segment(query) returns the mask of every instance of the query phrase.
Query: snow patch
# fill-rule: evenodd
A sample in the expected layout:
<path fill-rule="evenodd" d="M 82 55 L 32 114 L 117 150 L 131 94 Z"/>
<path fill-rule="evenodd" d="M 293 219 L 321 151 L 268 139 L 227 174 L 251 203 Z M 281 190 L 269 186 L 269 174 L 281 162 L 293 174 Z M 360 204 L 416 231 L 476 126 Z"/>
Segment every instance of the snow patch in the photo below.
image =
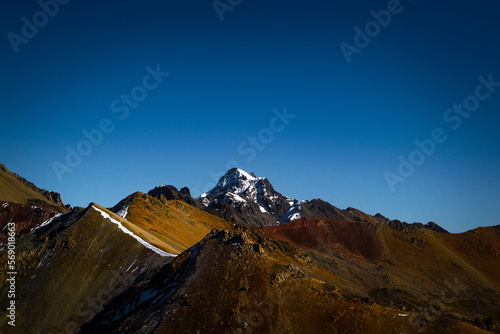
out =
<path fill-rule="evenodd" d="M 279 224 L 287 223 L 288 222 L 299 219 L 301 218 L 300 209 L 301 206 L 306 202 L 305 200 L 301 200 L 293 205 L 281 216 L 279 220 Z"/>
<path fill-rule="evenodd" d="M 176 257 L 176 255 L 169 253 L 166 252 L 148 243 L 130 231 L 122 225 L 122 223 L 117 220 L 113 219 L 110 215 L 94 206 L 93 207 L 96 211 L 100 212 L 103 217 L 103 218 L 108 219 L 113 223 L 117 225 L 123 232 L 131 236 L 144 246 L 149 249 L 158 254 L 165 257 L 165 256 Z"/>
<path fill-rule="evenodd" d="M 50 259 L 53 254 L 54 250 L 55 249 L 51 249 L 40 262 L 35 269 L 39 268 L 40 267 L 41 267 L 45 260 Z"/>
<path fill-rule="evenodd" d="M 5 230 L 12 221 L 11 219 L 8 224 L 6 224 L 2 230 L 2 231 Z"/>
<path fill-rule="evenodd" d="M 207 207 L 210 205 L 211 201 L 206 198 L 203 198 L 202 203 Z"/>
<path fill-rule="evenodd" d="M 231 198 L 233 200 L 236 202 L 245 202 L 245 201 L 239 194 L 233 193 L 228 193 L 228 194 Z"/>
<path fill-rule="evenodd" d="M 116 213 L 119 216 L 123 218 L 127 218 L 126 217 L 128 213 L 129 205 L 128 205 L 124 207 Z"/>
<path fill-rule="evenodd" d="M 134 260 L 134 262 L 129 266 L 125 272 L 128 272 L 133 265 L 134 265 L 137 260 L 138 259 Z"/>
<path fill-rule="evenodd" d="M 256 180 L 257 178 L 238 168 L 237 170 L 240 174 L 244 176 L 249 180 Z"/>
<path fill-rule="evenodd" d="M 59 213 L 57 214 L 53 217 L 43 222 L 41 225 L 34 229 L 35 231 L 39 229 L 52 223 L 54 220 L 62 215 L 63 214 Z"/>

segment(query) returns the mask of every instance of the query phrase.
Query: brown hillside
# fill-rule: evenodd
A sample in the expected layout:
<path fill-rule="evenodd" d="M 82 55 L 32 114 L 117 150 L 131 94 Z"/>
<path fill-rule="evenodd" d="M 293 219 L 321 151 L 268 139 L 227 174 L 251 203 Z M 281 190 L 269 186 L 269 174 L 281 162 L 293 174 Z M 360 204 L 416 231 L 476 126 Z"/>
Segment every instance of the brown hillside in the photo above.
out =
<path fill-rule="evenodd" d="M 81 324 L 90 319 L 106 302 L 129 286 L 140 275 L 170 261 L 170 257 L 161 257 L 141 244 L 118 228 L 116 224 L 105 218 L 91 205 L 85 210 L 79 209 L 58 218 L 51 224 L 36 231 L 31 235 L 16 244 L 17 289 L 16 294 L 16 333 L 44 334 L 49 333 L 74 333 Z M 8 301 L 6 297 L 7 284 L 0 287 L 0 316 L 4 319 Z M 0 323 L 0 333 L 12 333 L 11 328 L 5 321 Z M 0 252 L 0 261 L 6 263 L 7 252 Z M 0 271 L 1 282 L 6 282 L 6 271 Z M 110 213 L 115 220 L 116 215 Z"/>
<path fill-rule="evenodd" d="M 56 215 L 56 212 L 46 208 L 9 202 L 0 201 L 0 230 L 5 231 L 4 229 L 9 222 L 15 222 L 16 239 L 18 240 L 27 235 L 44 222 Z M 0 247 L 4 245 L 8 237 L 7 233 L 2 233 L 0 236 Z"/>
<path fill-rule="evenodd" d="M 346 221 L 330 219 L 302 218 L 279 226 L 252 228 L 269 238 L 288 242 L 298 247 L 325 252 L 327 253 L 336 252 L 362 257 L 366 259 L 377 259 L 381 256 L 383 248 L 377 234 L 377 229 L 375 224 L 365 221 Z"/>
<path fill-rule="evenodd" d="M 455 302 L 442 303 L 444 309 L 431 313 L 427 312 L 431 300 L 408 289 L 403 290 L 392 282 L 392 269 L 381 268 L 380 264 L 337 253 L 331 255 L 302 250 L 287 243 L 269 240 L 252 231 L 241 227 L 238 232 L 214 231 L 195 246 L 184 252 L 170 264 L 163 267 L 158 273 L 145 278 L 117 297 L 95 318 L 82 328 L 82 333 L 403 333 L 488 333 L 478 327 L 497 326 L 474 309 Z M 126 305 L 139 305 L 132 311 L 127 311 Z"/>
<path fill-rule="evenodd" d="M 441 300 L 444 293 L 455 296 L 449 304 L 450 312 L 462 312 L 474 323 L 486 323 L 495 318 L 497 329 L 500 318 L 500 246 L 500 226 L 480 228 L 460 234 L 438 233 L 425 228 L 395 229 L 384 223 L 350 222 L 326 219 L 312 219 L 306 218 L 275 227 L 254 228 L 265 236 L 275 239 L 288 242 L 294 245 L 333 256 L 337 253 L 352 255 L 379 266 L 378 270 L 384 273 L 387 280 L 385 287 L 379 287 L 365 279 L 364 287 L 371 287 L 370 296 L 381 298 L 390 306 L 400 298 L 393 293 L 405 291 L 412 294 L 420 301 Z M 375 276 L 367 270 L 366 275 Z M 485 324 L 483 328 L 494 328 Z"/>

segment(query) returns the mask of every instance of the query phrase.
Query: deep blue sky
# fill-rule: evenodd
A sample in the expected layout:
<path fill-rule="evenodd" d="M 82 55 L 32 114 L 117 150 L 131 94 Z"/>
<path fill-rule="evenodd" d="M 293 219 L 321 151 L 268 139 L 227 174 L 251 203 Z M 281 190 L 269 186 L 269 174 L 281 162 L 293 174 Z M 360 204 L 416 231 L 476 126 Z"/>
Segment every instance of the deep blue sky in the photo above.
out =
<path fill-rule="evenodd" d="M 480 74 L 500 82 L 500 4 L 495 0 L 474 2 L 401 0 L 402 9 L 348 64 L 338 44 L 344 42 L 354 45 L 355 26 L 362 28 L 373 19 L 369 11 L 386 9 L 389 1 L 243 1 L 220 19 L 211 1 L 74 1 L 61 5 L 57 14 L 15 52 L 7 35 L 11 32 L 21 36 L 24 16 L 31 22 L 41 9 L 37 2 L 21 0 L 5 5 L 0 15 L 1 44 L 0 159 L 8 168 L 44 188 L 60 192 L 65 202 L 85 207 L 91 201 L 110 207 L 135 190 L 146 191 L 160 184 L 189 187 L 195 196 L 206 190 L 235 160 L 243 170 L 267 177 L 279 192 L 298 199 L 322 198 L 341 208 L 352 206 L 371 214 L 379 212 L 390 218 L 411 222 L 434 221 L 454 233 L 481 226 L 499 224 L 496 212 L 500 206 L 500 86 L 455 131 L 443 118 L 446 110 L 475 92 Z M 400 155 L 407 158 L 416 148 L 413 140 L 429 138 L 435 128 L 442 128 L 448 137 L 413 173 L 391 191 L 383 173 L 397 173 Z M 114 128 L 72 172 L 63 173 L 61 183 L 53 169 L 54 160 L 65 165 L 67 145 L 75 149 L 85 138 L 81 131 L 94 129 L 107 117 Z M 123 121 L 110 104 L 143 83 L 147 65 L 154 69 L 158 63 L 161 70 L 170 73 Z M 297 115 L 248 162 L 249 136 L 257 136 L 274 118 L 273 108 L 282 111 L 285 106 L 289 114 Z"/>

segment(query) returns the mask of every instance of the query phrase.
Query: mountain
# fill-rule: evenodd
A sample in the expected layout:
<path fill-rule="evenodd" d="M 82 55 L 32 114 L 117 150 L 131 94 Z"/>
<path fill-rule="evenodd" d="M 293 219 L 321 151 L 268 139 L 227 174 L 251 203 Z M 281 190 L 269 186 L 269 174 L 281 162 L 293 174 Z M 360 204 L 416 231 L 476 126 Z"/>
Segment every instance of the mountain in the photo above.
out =
<path fill-rule="evenodd" d="M 231 168 L 219 180 L 216 186 L 208 192 L 196 198 L 205 205 L 208 212 L 229 221 L 233 221 L 251 227 L 275 226 L 302 218 L 326 218 L 350 221 L 359 221 L 388 223 L 395 228 L 403 228 L 403 226 L 411 226 L 417 228 L 433 229 L 438 232 L 446 233 L 448 232 L 433 222 L 424 225 L 419 223 L 409 224 L 396 220 L 392 221 L 379 214 L 373 216 L 351 207 L 342 210 L 327 202 L 320 199 L 306 200 L 297 200 L 283 195 L 276 191 L 266 177 L 258 177 L 253 173 L 248 173 L 238 168 Z M 174 197 L 186 201 L 186 195 L 180 196 Z M 151 192 L 160 191 L 161 187 L 157 189 Z M 193 205 L 190 197 L 188 203 Z"/>
<path fill-rule="evenodd" d="M 263 177 L 258 177 L 251 173 L 250 174 L 238 168 L 233 168 L 227 171 L 225 175 L 221 177 L 216 186 L 208 192 L 203 194 L 198 198 L 206 207 L 218 210 L 225 219 L 231 220 L 251 226 L 268 226 L 275 225 L 281 216 L 298 201 L 282 195 L 275 190 L 267 178 Z"/>
<path fill-rule="evenodd" d="M 233 231 L 213 231 L 200 242 L 187 250 L 155 273 L 143 276 L 128 289 L 108 303 L 98 315 L 82 327 L 82 333 L 401 333 L 484 333 L 500 331 L 500 280 L 499 271 L 500 227 L 485 228 L 473 236 L 463 235 L 451 236 L 424 229 L 414 230 L 410 234 L 390 228 L 387 224 L 376 226 L 369 222 L 343 222 L 332 220 L 304 219 L 280 226 L 255 228 L 260 231 L 297 229 L 290 239 L 302 247 L 268 238 L 243 226 Z M 311 243 L 309 239 L 326 238 L 332 232 L 330 243 Z M 472 253 L 480 256 L 485 262 L 479 265 L 473 261 Z M 313 227 L 300 226 L 304 223 Z"/>
<path fill-rule="evenodd" d="M 24 237 L 36 228 L 57 215 L 68 212 L 72 208 L 68 205 L 64 205 L 61 200 L 60 194 L 41 189 L 20 176 L 9 171 L 4 165 L 0 163 L 0 228 L 3 232 L 8 223 L 12 221 L 16 222 L 16 234 L 18 239 Z M 0 247 L 6 243 L 7 235 L 2 233 L 0 236 Z"/>
<path fill-rule="evenodd" d="M 408 224 L 376 214 L 372 216 L 353 208 L 341 210 L 323 200 L 298 201 L 277 193 L 267 179 L 237 170 L 229 170 L 214 190 L 197 200 L 191 197 L 189 189 L 163 185 L 144 193 L 135 192 L 108 209 L 91 202 L 86 208 L 77 207 L 67 212 L 7 201 L 0 216 L 10 214 L 8 226 L 15 223 L 15 298 L 16 328 L 6 323 L 13 284 L 1 284 L 0 292 L 0 333 L 358 333 L 500 333 L 500 226 L 482 227 L 459 234 L 448 233 L 433 222 Z M 8 263 L 11 241 L 0 246 L 0 262 Z M 25 182 L 16 182 L 9 192 L 22 192 Z M 19 222 L 29 215 L 33 223 L 36 211 L 39 219 L 32 225 Z M 11 274 L 0 270 L 0 280 L 10 283 Z"/>
<path fill-rule="evenodd" d="M 66 212 L 70 209 L 70 205 L 64 205 L 61 200 L 60 194 L 41 189 L 37 187 L 32 183 L 26 180 L 18 175 L 11 172 L 2 164 L 0 162 L 0 201 L 43 207 L 58 212 Z"/>
<path fill-rule="evenodd" d="M 298 218 L 324 218 L 351 221 L 361 221 L 375 223 L 386 223 L 392 228 L 401 230 L 416 229 L 427 229 L 442 233 L 449 233 L 444 229 L 432 221 L 426 224 L 418 223 L 411 223 L 411 224 L 397 220 L 391 220 L 378 213 L 372 216 L 354 208 L 350 207 L 342 210 L 320 199 L 314 199 L 310 201 L 302 201 L 302 205 L 300 205 Z"/>
<path fill-rule="evenodd" d="M 191 197 L 190 190 L 186 187 L 184 187 L 179 190 L 173 186 L 169 185 L 162 185 L 157 187 L 156 187 L 148 192 L 148 195 L 161 199 L 162 197 L 165 200 L 177 200 L 182 201 L 201 210 L 207 211 L 212 214 L 215 214 L 215 210 L 206 210 L 206 207 L 201 203 L 195 199 Z"/>
<path fill-rule="evenodd" d="M 377 303 L 393 307 L 407 306 L 402 311 L 414 310 L 410 314 L 413 319 L 422 319 L 426 329 L 430 321 L 450 317 L 449 321 L 460 319 L 492 332 L 500 333 L 500 265 L 500 225 L 491 227 L 482 227 L 462 233 L 456 234 L 437 232 L 429 228 L 422 228 L 408 224 L 403 229 L 396 229 L 388 224 L 362 221 L 346 221 L 327 219 L 302 218 L 284 225 L 253 228 L 266 237 L 287 242 L 301 248 L 320 253 L 350 259 L 358 259 L 377 266 L 388 281 L 380 286 L 372 285 L 372 279 L 377 275 L 371 270 L 358 278 L 365 280 L 364 287 L 371 287 L 367 294 Z M 421 305 L 415 308 L 407 305 L 416 301 Z M 410 332 L 423 332 L 414 328 Z M 470 328 L 466 333 L 473 332 Z"/>
<path fill-rule="evenodd" d="M 102 307 L 108 301 L 130 286 L 138 277 L 163 265 L 172 259 L 171 255 L 150 244 L 155 240 L 144 235 L 142 240 L 125 227 L 123 219 L 102 207 L 92 203 L 86 209 L 76 208 L 71 212 L 57 217 L 48 224 L 38 228 L 21 240 L 16 240 L 16 268 L 17 272 L 15 285 L 16 333 L 73 333 L 85 322 L 91 319 Z M 2 319 L 6 319 L 6 311 L 9 301 L 6 297 L 9 284 L 2 284 L 0 288 L 0 312 Z M 0 333 L 12 333 L 12 327 L 5 321 L 0 321 Z M 1 251 L 0 261 L 7 264 L 7 252 Z M 0 273 L 0 278 L 4 283 L 9 276 L 3 269 Z"/>
<path fill-rule="evenodd" d="M 230 228 L 230 224 L 224 220 L 188 204 L 189 202 L 199 206 L 204 207 L 201 203 L 193 199 L 188 195 L 181 198 L 172 197 L 168 194 L 177 193 L 176 188 L 171 186 L 163 186 L 145 194 L 137 192 L 127 197 L 116 205 L 111 210 L 126 220 L 133 228 L 137 229 L 136 233 L 140 235 L 144 233 L 151 235 L 153 239 L 162 243 L 162 248 L 173 254 L 178 254 L 182 252 L 195 244 L 205 237 L 212 229 L 217 228 L 219 229 Z M 187 192 L 189 195 L 189 190 L 185 188 Z"/>

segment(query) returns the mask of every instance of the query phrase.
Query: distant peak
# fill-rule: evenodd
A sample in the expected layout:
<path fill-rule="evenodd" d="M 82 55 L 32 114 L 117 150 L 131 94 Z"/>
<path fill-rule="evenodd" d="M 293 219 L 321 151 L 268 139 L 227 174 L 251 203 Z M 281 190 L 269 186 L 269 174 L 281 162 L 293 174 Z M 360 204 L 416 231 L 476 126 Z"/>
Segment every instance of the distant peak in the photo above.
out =
<path fill-rule="evenodd" d="M 212 194 L 216 195 L 222 193 L 226 193 L 230 191 L 237 193 L 245 193 L 254 189 L 264 178 L 258 177 L 253 173 L 248 173 L 241 169 L 235 167 L 228 170 L 219 180 L 216 186 L 206 194 Z M 201 197 L 205 197 L 207 195 L 202 193 Z"/>

